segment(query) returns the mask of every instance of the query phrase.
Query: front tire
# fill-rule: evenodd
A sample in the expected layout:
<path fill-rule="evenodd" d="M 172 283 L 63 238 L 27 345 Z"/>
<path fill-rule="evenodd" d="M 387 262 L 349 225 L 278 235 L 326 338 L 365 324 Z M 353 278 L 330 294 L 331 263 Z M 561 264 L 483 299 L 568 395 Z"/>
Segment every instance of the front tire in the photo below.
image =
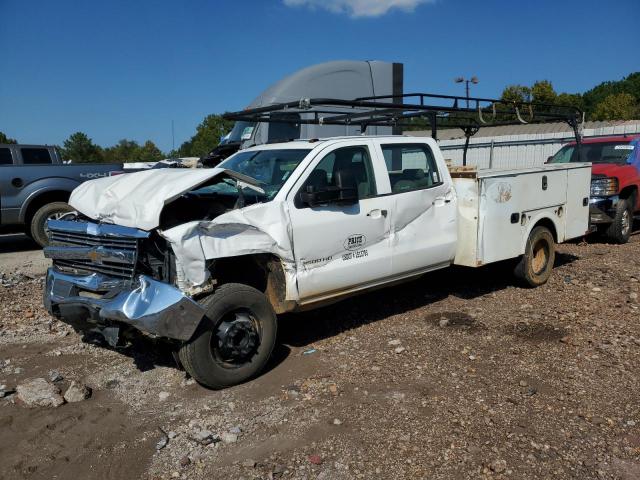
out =
<path fill-rule="evenodd" d="M 527 285 L 531 287 L 536 287 L 546 283 L 551 274 L 555 260 L 555 242 L 552 234 L 548 228 L 539 226 L 532 230 L 527 241 L 525 251 L 516 267 L 514 272 L 517 277 Z"/>
<path fill-rule="evenodd" d="M 611 241 L 620 244 L 628 243 L 631 235 L 633 222 L 633 209 L 630 199 L 621 199 L 617 205 L 614 220 L 609 226 L 605 233 L 606 237 Z"/>
<path fill-rule="evenodd" d="M 56 219 L 67 213 L 74 211 L 66 202 L 52 202 L 41 207 L 37 210 L 31 220 L 29 235 L 41 248 L 48 244 L 48 238 L 46 232 L 46 222 L 50 219 Z"/>
<path fill-rule="evenodd" d="M 179 351 L 179 358 L 186 371 L 197 381 L 205 386 L 215 389 L 220 389 L 241 383 L 257 375 L 266 366 L 275 345 L 277 330 L 277 317 L 271 305 L 263 293 L 247 285 L 234 283 L 229 283 L 221 286 L 201 302 L 207 313 L 191 339 L 183 344 Z"/>

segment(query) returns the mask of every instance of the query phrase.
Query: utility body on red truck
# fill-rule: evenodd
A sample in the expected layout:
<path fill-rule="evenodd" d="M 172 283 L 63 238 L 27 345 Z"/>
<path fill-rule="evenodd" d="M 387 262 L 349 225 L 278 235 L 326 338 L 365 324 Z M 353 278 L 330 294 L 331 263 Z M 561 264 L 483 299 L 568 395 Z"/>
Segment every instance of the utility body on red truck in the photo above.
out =
<path fill-rule="evenodd" d="M 640 135 L 633 136 L 614 136 L 583 139 L 580 150 L 574 142 L 564 145 L 547 163 L 592 162 L 592 168 L 590 208 L 590 221 L 593 228 L 606 235 L 609 239 L 618 243 L 627 243 L 632 232 L 634 214 L 640 212 Z"/>

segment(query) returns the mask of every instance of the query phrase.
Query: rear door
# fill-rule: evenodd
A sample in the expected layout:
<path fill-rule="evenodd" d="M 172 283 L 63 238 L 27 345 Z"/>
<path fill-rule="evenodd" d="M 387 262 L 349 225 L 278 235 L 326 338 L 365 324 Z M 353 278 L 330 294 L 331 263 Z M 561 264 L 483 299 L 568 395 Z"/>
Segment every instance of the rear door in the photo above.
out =
<path fill-rule="evenodd" d="M 20 211 L 27 197 L 32 191 L 30 186 L 37 180 L 47 176 L 45 166 L 51 165 L 53 161 L 50 149 L 45 147 L 12 145 L 10 149 L 13 157 L 13 165 L 9 165 L 7 155 L 3 153 L 5 163 L 0 166 L 0 193 L 2 197 L 3 223 L 19 223 Z"/>
<path fill-rule="evenodd" d="M 9 196 L 11 185 L 11 171 L 15 170 L 13 167 L 13 163 L 12 148 L 4 146 L 0 148 L 0 224 L 4 224 L 7 223 L 7 214 L 8 216 L 7 208 L 9 204 Z"/>
<path fill-rule="evenodd" d="M 387 195 L 378 195 L 389 188 L 383 176 L 379 182 L 372 153 L 373 145 L 371 141 L 363 139 L 362 141 L 335 144 L 320 151 L 307 170 L 289 194 L 288 199 L 295 258 L 298 272 L 297 281 L 300 299 L 304 301 L 332 296 L 349 290 L 360 289 L 389 277 L 391 272 L 390 217 L 391 198 Z M 349 205 L 333 204 L 311 207 L 302 203 L 300 193 L 312 186 L 318 191 L 334 184 L 336 171 L 349 169 L 357 181 L 359 198 L 357 203 Z"/>
<path fill-rule="evenodd" d="M 393 276 L 449 265 L 455 256 L 457 237 L 457 221 L 456 202 L 451 180 L 439 150 L 434 142 L 417 142 L 411 139 L 400 139 L 388 141 L 381 139 L 373 142 L 379 155 L 383 158 L 389 178 L 391 191 L 389 196 L 392 212 L 391 216 L 392 272 Z"/>

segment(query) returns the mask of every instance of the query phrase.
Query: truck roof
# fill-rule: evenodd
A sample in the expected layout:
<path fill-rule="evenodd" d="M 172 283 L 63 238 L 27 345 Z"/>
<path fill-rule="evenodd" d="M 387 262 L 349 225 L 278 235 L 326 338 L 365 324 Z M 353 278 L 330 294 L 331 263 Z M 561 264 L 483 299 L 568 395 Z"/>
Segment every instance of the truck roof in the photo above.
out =
<path fill-rule="evenodd" d="M 582 138 L 582 144 L 594 144 L 598 143 L 619 142 L 631 142 L 637 139 L 640 139 L 640 135 L 632 134 L 633 135 L 613 136 L 594 137 L 586 138 Z M 576 144 L 575 140 L 566 144 L 567 145 L 574 145 Z"/>
<path fill-rule="evenodd" d="M 321 144 L 331 141 L 343 140 L 382 139 L 394 140 L 401 139 L 411 139 L 417 143 L 426 143 L 430 137 L 414 137 L 407 135 L 354 135 L 350 136 L 339 136 L 316 139 L 302 139 L 285 142 L 281 142 L 257 145 L 243 149 L 242 151 L 264 150 L 271 149 L 311 149 Z"/>
<path fill-rule="evenodd" d="M 53 145 L 31 144 L 6 144 L 0 143 L 0 147 L 4 148 L 9 147 L 17 147 L 24 148 L 22 147 L 31 148 L 55 148 L 55 146 Z"/>

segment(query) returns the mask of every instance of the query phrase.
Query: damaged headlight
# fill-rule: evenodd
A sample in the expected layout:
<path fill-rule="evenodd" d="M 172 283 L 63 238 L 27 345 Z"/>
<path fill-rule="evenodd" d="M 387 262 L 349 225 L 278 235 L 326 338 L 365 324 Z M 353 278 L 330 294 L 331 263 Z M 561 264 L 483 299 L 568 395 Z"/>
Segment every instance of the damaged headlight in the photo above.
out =
<path fill-rule="evenodd" d="M 605 196 L 614 195 L 618 193 L 618 182 L 617 178 L 602 177 L 600 178 L 592 178 L 591 183 L 591 188 L 590 192 L 591 196 Z"/>

